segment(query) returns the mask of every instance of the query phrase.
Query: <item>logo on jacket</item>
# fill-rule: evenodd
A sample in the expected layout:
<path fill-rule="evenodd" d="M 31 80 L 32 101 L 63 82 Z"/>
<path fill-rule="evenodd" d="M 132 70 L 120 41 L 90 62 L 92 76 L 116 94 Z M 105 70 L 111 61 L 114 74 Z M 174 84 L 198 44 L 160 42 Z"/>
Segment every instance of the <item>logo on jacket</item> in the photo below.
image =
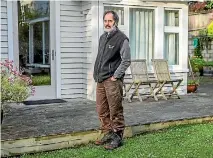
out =
<path fill-rule="evenodd" d="M 111 45 L 110 46 L 109 44 L 109 49 L 111 49 L 115 47 Z"/>

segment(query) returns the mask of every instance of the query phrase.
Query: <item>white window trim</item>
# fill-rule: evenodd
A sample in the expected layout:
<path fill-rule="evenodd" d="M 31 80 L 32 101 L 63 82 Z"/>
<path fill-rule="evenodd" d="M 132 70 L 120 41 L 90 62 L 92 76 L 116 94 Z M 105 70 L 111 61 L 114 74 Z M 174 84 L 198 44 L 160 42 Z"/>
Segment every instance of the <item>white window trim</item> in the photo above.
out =
<path fill-rule="evenodd" d="M 164 8 L 164 12 L 166 10 L 179 10 L 179 26 L 164 26 L 164 36 L 166 32 L 167 33 L 178 33 L 179 35 L 179 64 L 177 65 L 169 65 L 170 70 L 174 72 L 188 72 L 188 28 L 188 7 L 186 6 L 184 6 L 180 8 L 175 8 L 171 6 L 171 8 L 168 7 Z M 163 45 L 164 47 L 164 44 Z M 164 51 L 164 48 L 163 49 Z"/>
<path fill-rule="evenodd" d="M 7 1 L 7 18 L 8 22 L 7 27 L 8 25 L 8 59 L 14 61 L 14 66 L 18 68 L 19 68 L 19 42 L 17 42 L 18 40 L 18 16 L 17 11 L 18 13 L 17 6 L 17 2 L 15 1 Z"/>
<path fill-rule="evenodd" d="M 120 25 L 118 26 L 120 30 L 125 30 L 125 34 L 129 37 L 129 9 L 132 8 L 137 8 L 146 9 L 150 9 L 154 11 L 155 13 L 156 6 L 151 7 L 149 6 L 137 6 L 122 4 L 118 5 L 120 4 L 105 3 L 102 3 L 104 9 L 105 6 L 112 7 L 123 7 L 124 9 L 124 25 Z M 101 13 L 101 11 L 100 9 L 100 14 L 102 14 L 105 12 Z"/>
<path fill-rule="evenodd" d="M 108 1 L 104 0 L 102 0 L 102 3 L 106 4 L 119 5 L 137 6 L 148 7 L 162 7 L 175 8 L 179 9 L 186 6 L 185 5 L 185 4 L 173 2 L 171 1 L 169 2 L 163 1 L 159 2 L 161 1 L 156 2 L 158 1 L 149 1 L 133 0 L 121 0 L 113 2 L 111 2 L 109 3 Z"/>
<path fill-rule="evenodd" d="M 32 19 L 34 20 L 25 21 L 28 22 L 30 24 L 32 24 L 40 22 L 49 21 L 49 17 L 41 17 L 43 18 Z"/>
<path fill-rule="evenodd" d="M 13 4 L 12 3 L 14 2 L 10 1 L 7 1 L 7 13 L 8 25 L 7 23 L 8 29 L 8 56 L 9 60 L 14 60 L 14 56 L 13 51 L 14 53 L 13 45 L 13 41 L 14 43 L 13 38 L 13 31 L 14 27 L 13 18 L 13 11 L 12 13 L 13 8 Z M 12 36 L 12 40 L 11 38 Z"/>
<path fill-rule="evenodd" d="M 46 41 L 45 40 L 46 36 L 45 38 L 46 34 L 45 29 L 45 22 L 42 22 L 42 53 L 43 59 L 42 63 L 45 64 L 45 55 L 46 57 L 45 52 L 45 47 Z"/>
<path fill-rule="evenodd" d="M 60 5 L 61 1 L 55 1 L 55 25 L 56 23 L 55 30 L 56 44 L 55 49 L 56 57 L 56 61 L 55 65 L 56 69 L 55 74 L 56 72 L 56 98 L 61 98 L 61 52 L 60 48 L 61 42 L 60 24 Z M 52 2 L 51 0 L 50 2 Z"/>
<path fill-rule="evenodd" d="M 186 70 L 187 70 L 188 73 L 188 6 L 186 6 L 182 8 L 179 13 L 180 13 L 180 20 L 179 27 L 180 25 L 179 41 L 180 39 L 179 43 L 180 47 L 179 51 L 181 52 L 179 55 L 180 61 L 179 61 L 181 69 Z"/>
<path fill-rule="evenodd" d="M 174 27 L 170 26 L 165 26 L 164 28 L 164 32 L 167 33 L 180 33 L 180 27 L 176 27 L 172 26 Z"/>
<path fill-rule="evenodd" d="M 33 25 L 29 25 L 29 64 L 33 64 L 34 62 L 34 48 L 33 50 L 34 46 L 34 42 L 33 40 L 34 34 L 34 30 Z"/>
<path fill-rule="evenodd" d="M 181 46 L 180 33 L 180 21 L 182 20 L 180 16 L 180 10 L 182 9 L 178 8 L 173 8 L 165 7 L 164 9 L 164 13 L 163 22 L 165 17 L 165 12 L 166 10 L 179 11 L 178 14 L 179 12 L 179 26 L 165 26 L 165 23 L 164 26 L 164 33 L 163 37 L 165 37 L 165 33 L 175 33 L 176 35 L 176 32 L 179 36 L 179 47 L 178 51 L 179 49 L 178 56 L 179 56 L 178 63 L 177 65 L 169 65 L 169 68 L 172 70 L 176 70 L 180 69 L 181 65 L 180 61 L 181 61 L 180 55 L 181 51 L 180 50 Z M 163 52 L 165 52 L 165 48 L 164 48 L 163 48 Z M 165 44 L 164 42 L 163 47 L 166 45 Z M 163 40 L 165 43 L 165 38 Z"/>

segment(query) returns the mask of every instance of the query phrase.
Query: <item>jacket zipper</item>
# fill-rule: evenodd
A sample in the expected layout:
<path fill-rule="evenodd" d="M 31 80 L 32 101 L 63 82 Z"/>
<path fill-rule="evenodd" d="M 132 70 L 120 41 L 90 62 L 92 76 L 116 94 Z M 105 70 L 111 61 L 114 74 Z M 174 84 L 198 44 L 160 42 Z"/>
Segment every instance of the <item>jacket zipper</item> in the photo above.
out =
<path fill-rule="evenodd" d="M 109 62 L 109 69 L 110 77 L 112 75 L 111 72 L 111 64 Z"/>
<path fill-rule="evenodd" d="M 98 74 L 97 72 L 98 76 L 98 81 L 99 79 L 99 73 L 101 65 L 102 59 L 106 46 L 106 45 L 108 41 L 107 42 L 107 37 L 106 35 L 105 42 L 105 43 L 103 51 L 100 57 L 98 68 Z"/>

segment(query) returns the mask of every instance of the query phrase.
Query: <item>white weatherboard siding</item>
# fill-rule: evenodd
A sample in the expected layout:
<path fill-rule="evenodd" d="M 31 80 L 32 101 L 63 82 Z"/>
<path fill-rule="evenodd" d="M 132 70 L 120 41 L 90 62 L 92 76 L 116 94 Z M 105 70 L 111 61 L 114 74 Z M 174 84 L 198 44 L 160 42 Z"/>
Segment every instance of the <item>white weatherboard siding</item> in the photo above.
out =
<path fill-rule="evenodd" d="M 5 0 L 1 1 L 1 59 L 2 61 L 6 59 L 8 59 L 8 27 L 7 12 L 7 2 L 8 1 Z"/>
<path fill-rule="evenodd" d="M 87 53 L 91 51 L 90 46 L 89 40 L 85 38 L 87 30 L 87 25 L 85 17 L 84 12 L 82 12 L 83 4 L 85 2 L 73 1 L 60 1 L 60 31 L 61 37 L 60 41 L 61 61 L 61 98 L 86 98 L 87 69 L 86 65 L 87 61 Z"/>

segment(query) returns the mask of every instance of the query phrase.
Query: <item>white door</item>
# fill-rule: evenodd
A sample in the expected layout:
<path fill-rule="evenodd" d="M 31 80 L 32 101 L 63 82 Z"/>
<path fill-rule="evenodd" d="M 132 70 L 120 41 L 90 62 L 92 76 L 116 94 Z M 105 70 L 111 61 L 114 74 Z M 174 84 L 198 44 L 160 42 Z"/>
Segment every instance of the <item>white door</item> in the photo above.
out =
<path fill-rule="evenodd" d="M 55 46 L 56 44 L 55 39 L 56 41 L 55 34 L 55 1 L 28 1 L 22 0 L 18 2 L 19 20 L 19 65 L 23 68 L 24 74 L 32 76 L 33 84 L 35 87 L 35 95 L 28 98 L 28 100 L 52 99 L 56 98 L 56 67 L 55 69 L 56 61 Z"/>

